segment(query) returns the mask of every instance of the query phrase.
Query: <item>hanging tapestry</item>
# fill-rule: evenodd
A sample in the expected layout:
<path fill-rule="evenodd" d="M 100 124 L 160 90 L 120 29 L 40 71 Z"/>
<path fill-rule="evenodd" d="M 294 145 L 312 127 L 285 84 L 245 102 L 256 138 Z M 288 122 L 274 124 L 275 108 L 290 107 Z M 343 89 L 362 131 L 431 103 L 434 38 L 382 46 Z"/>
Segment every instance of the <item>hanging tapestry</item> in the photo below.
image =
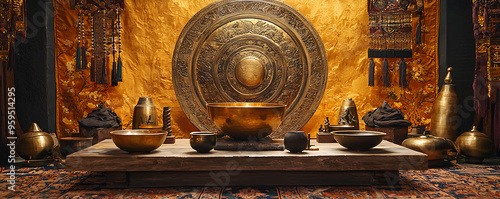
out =
<path fill-rule="evenodd" d="M 369 86 L 374 86 L 374 69 L 375 65 L 372 58 L 384 58 L 383 65 L 383 80 L 385 88 L 390 86 L 388 68 L 389 64 L 386 58 L 402 58 L 399 63 L 400 75 L 400 87 L 407 87 L 406 74 L 406 63 L 403 58 L 412 58 L 412 45 L 413 41 L 412 30 L 412 11 L 419 11 L 420 15 L 423 7 L 423 1 L 411 0 L 369 0 L 368 3 L 369 25 L 369 42 L 368 57 L 370 58 L 369 73 Z M 419 23 L 416 36 L 416 44 L 420 44 L 421 42 L 420 38 Z"/>

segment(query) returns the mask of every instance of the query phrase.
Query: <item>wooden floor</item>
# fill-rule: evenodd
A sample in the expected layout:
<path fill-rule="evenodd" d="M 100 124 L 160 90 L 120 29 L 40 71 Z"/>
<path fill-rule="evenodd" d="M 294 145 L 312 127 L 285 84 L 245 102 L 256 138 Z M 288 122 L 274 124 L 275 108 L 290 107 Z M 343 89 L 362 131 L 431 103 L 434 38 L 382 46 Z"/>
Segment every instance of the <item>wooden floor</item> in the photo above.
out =
<path fill-rule="evenodd" d="M 178 139 L 175 144 L 165 144 L 153 152 L 146 154 L 131 154 L 118 149 L 111 140 L 105 140 L 91 147 L 67 156 L 66 165 L 67 170 L 82 171 L 101 171 L 106 173 L 109 187 L 141 187 L 186 186 L 265 185 L 343 185 L 376 184 L 389 176 L 398 175 L 398 170 L 420 170 L 427 169 L 427 156 L 423 154 L 389 142 L 384 140 L 380 145 L 368 151 L 350 151 L 336 143 L 319 143 L 311 142 L 321 150 L 315 151 L 308 151 L 296 154 L 285 151 L 227 151 L 213 150 L 207 154 L 198 153 L 190 147 L 188 139 Z"/>

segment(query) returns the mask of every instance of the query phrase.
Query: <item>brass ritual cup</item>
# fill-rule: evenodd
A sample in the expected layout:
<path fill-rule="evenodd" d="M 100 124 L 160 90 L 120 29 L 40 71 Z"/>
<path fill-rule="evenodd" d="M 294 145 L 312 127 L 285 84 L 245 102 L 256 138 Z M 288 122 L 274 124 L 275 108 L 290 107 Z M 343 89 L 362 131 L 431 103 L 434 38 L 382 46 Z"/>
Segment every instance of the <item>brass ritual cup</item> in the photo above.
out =
<path fill-rule="evenodd" d="M 265 137 L 276 131 L 282 122 L 285 116 L 285 111 L 286 105 L 273 103 L 233 102 L 228 103 L 211 103 L 207 104 L 208 115 L 212 120 L 220 131 L 234 139 L 242 140 L 255 139 L 260 139 Z"/>

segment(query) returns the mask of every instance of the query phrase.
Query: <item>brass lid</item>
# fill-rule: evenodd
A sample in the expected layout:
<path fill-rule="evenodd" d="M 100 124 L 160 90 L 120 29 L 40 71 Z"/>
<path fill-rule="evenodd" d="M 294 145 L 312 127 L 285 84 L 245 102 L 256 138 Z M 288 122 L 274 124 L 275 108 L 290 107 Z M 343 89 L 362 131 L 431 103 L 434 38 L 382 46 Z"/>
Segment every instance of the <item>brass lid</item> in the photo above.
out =
<path fill-rule="evenodd" d="M 444 80 L 445 83 L 447 84 L 451 84 L 452 82 L 451 70 L 453 69 L 452 67 L 448 67 L 447 72 L 448 70 L 448 72 Z"/>

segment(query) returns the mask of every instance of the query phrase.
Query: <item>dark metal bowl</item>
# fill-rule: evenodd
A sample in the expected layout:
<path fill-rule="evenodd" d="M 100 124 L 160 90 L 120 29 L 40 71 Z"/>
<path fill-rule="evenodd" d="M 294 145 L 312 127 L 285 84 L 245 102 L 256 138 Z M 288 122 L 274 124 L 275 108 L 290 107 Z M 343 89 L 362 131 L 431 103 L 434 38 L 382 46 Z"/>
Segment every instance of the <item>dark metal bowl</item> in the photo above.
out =
<path fill-rule="evenodd" d="M 119 130 L 110 132 L 111 137 L 116 146 L 122 150 L 132 153 L 137 152 L 141 152 L 143 153 L 152 151 L 156 149 L 162 145 L 165 140 L 167 136 L 167 131 L 150 132 L 149 130 L 133 129 L 134 130 Z"/>
<path fill-rule="evenodd" d="M 207 153 L 211 150 L 213 149 L 216 144 L 216 135 L 215 133 L 207 132 L 191 132 L 190 135 L 191 135 L 190 142 L 190 146 L 198 152 L 201 153 Z"/>
<path fill-rule="evenodd" d="M 374 131 L 354 130 L 345 130 L 341 131 L 336 131 L 332 132 L 336 141 L 341 145 L 351 150 L 368 150 L 380 144 L 386 134 L 381 132 Z"/>
<path fill-rule="evenodd" d="M 251 102 L 247 103 L 239 102 L 234 102 L 230 103 L 211 103 L 207 104 L 208 113 L 210 117 L 219 130 L 231 137 L 231 138 L 243 140 L 254 138 L 260 139 L 265 137 L 275 131 L 280 125 L 285 116 L 285 111 L 286 105 L 271 103 L 255 103 Z"/>

